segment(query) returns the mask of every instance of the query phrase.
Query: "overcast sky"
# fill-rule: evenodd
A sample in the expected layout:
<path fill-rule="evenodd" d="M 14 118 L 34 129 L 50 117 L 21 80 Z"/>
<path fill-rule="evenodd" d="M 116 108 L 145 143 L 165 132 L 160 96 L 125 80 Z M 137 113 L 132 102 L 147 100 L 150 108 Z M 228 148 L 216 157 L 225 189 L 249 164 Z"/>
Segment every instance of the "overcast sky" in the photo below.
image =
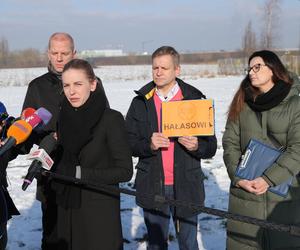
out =
<path fill-rule="evenodd" d="M 252 20 L 254 28 L 259 36 L 263 20 L 263 4 L 266 0 L 122 0 L 1 0 L 0 7 L 0 38 L 5 37 L 9 42 L 10 50 L 29 48 L 45 50 L 49 35 L 57 31 L 69 32 L 74 38 L 78 50 L 89 49 L 97 49 L 120 48 L 127 52 L 139 52 L 146 51 L 151 53 L 158 47 L 164 45 L 172 45 L 180 51 L 234 50 L 241 47 L 241 37 L 248 21 Z M 281 0 L 281 10 L 278 23 L 276 46 L 282 48 L 298 48 L 300 43 L 300 0 Z"/>

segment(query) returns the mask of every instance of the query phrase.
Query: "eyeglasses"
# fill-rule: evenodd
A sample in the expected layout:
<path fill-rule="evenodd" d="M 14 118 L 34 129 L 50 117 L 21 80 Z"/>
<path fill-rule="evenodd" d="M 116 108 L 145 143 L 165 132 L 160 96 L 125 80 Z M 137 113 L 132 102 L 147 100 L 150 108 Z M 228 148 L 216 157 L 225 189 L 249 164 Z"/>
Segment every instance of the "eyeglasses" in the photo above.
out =
<path fill-rule="evenodd" d="M 252 69 L 254 73 L 255 73 L 259 72 L 262 66 L 268 66 L 264 64 L 255 64 L 254 66 L 246 68 L 245 71 L 246 74 L 249 74 L 251 71 Z"/>

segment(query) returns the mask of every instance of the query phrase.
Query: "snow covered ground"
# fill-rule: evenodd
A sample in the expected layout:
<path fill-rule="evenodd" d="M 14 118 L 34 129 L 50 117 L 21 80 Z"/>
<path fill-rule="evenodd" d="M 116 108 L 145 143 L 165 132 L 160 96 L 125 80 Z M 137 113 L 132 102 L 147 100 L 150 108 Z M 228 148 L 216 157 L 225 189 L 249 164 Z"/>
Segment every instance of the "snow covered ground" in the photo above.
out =
<path fill-rule="evenodd" d="M 182 79 L 198 88 L 209 98 L 213 98 L 215 102 L 216 118 L 216 133 L 218 140 L 218 148 L 216 156 L 212 159 L 204 160 L 202 166 L 207 177 L 205 182 L 206 194 L 206 206 L 227 210 L 229 181 L 222 158 L 223 150 L 221 144 L 222 133 L 224 129 L 226 118 L 226 111 L 234 93 L 243 77 L 220 77 L 210 78 L 217 74 L 217 65 L 182 65 Z M 40 249 L 41 229 L 41 220 L 40 203 L 35 200 L 35 183 L 31 184 L 25 192 L 21 190 L 22 178 L 26 175 L 29 162 L 22 156 L 11 162 L 8 169 L 8 173 L 10 185 L 9 189 L 12 197 L 21 213 L 21 215 L 10 220 L 8 231 L 9 237 L 8 250 L 30 249 Z M 132 99 L 135 95 L 133 91 L 139 88 L 151 79 L 151 68 L 148 64 L 138 66 L 109 66 L 97 68 L 95 73 L 102 79 L 111 107 L 121 112 L 125 115 Z M 10 114 L 16 117 L 20 113 L 28 82 L 35 77 L 47 71 L 42 68 L 30 69 L 0 70 L 0 99 L 7 107 Z M 121 196 L 123 234 L 126 241 L 124 245 L 125 250 L 146 249 L 146 244 L 142 239 L 146 232 L 140 208 L 136 206 L 134 198 L 127 195 Z M 199 227 L 198 240 L 200 249 L 215 250 L 225 249 L 225 220 L 220 218 L 201 213 L 199 217 Z M 175 240 L 171 240 L 168 248 L 174 250 L 179 249 Z M 174 229 L 171 225 L 171 234 L 174 235 Z M 209 78 L 202 78 L 204 75 Z"/>

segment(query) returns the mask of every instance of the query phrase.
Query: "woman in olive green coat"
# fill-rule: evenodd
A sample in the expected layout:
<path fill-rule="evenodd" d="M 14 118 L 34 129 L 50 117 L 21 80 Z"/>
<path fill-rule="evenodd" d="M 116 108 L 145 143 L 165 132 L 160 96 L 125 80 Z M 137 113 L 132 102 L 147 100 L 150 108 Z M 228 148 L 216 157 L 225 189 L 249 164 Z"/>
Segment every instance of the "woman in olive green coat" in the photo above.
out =
<path fill-rule="evenodd" d="M 224 161 L 231 181 L 229 205 L 229 212 L 244 215 L 278 223 L 291 224 L 300 224 L 300 179 L 297 174 L 300 170 L 300 98 L 296 87 L 277 55 L 270 51 L 263 50 L 253 53 L 250 57 L 248 62 L 249 66 L 248 73 L 235 95 L 229 109 L 225 132 L 223 137 Z M 286 233 L 262 229 L 255 225 L 229 220 L 227 226 L 227 250 L 256 249 L 300 249 L 300 237 L 294 237 Z M 251 180 L 242 179 L 235 176 L 235 172 L 240 158 L 251 138 L 259 140 L 270 145 L 276 141 L 287 149 L 284 152 L 273 165 L 266 170 L 261 177 Z M 289 190 L 287 197 L 283 197 L 268 191 L 268 187 L 278 185 L 286 181 L 294 176 L 292 185 Z"/>

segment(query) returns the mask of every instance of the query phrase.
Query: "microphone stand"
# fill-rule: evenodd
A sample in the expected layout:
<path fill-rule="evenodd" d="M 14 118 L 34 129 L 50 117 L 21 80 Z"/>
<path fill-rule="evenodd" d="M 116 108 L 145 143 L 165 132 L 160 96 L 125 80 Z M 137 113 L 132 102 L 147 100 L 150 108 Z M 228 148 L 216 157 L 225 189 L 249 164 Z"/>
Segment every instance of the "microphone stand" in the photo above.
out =
<path fill-rule="evenodd" d="M 300 227 L 296 225 L 292 225 L 282 224 L 271 222 L 264 220 L 242 215 L 234 214 L 227 211 L 211 208 L 184 201 L 179 200 L 167 199 L 164 197 L 159 195 L 155 195 L 154 198 L 155 201 L 160 203 L 184 207 L 200 212 L 228 219 L 230 219 L 250 224 L 254 224 L 266 229 L 289 233 L 290 234 L 295 236 L 300 237 Z M 118 195 L 122 193 L 129 195 L 136 196 L 138 192 L 127 189 L 121 188 L 106 184 L 101 184 L 83 180 L 72 177 L 59 174 L 43 169 L 42 171 L 42 175 L 78 186 L 82 186 L 83 188 L 93 190 L 110 195 Z M 149 195 L 143 194 L 143 197 L 148 198 L 153 200 L 153 196 L 150 197 Z"/>

